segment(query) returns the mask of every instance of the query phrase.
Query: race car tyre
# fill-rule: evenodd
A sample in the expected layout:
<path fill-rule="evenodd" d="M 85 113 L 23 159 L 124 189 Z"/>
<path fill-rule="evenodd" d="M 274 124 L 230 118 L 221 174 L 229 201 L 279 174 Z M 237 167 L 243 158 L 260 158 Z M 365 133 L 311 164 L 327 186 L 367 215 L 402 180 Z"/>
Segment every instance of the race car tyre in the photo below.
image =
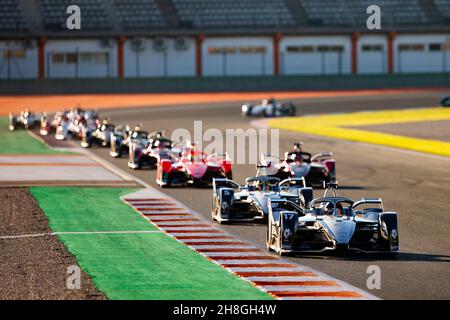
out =
<path fill-rule="evenodd" d="M 273 251 L 273 249 L 271 247 L 271 236 L 272 238 L 271 231 L 271 222 L 269 217 L 269 220 L 267 224 L 266 233 L 266 247 L 268 251 Z"/>
<path fill-rule="evenodd" d="M 296 107 L 294 105 L 290 105 L 289 115 L 291 116 L 295 116 L 296 114 Z"/>
<path fill-rule="evenodd" d="M 384 212 L 380 213 L 379 222 L 380 220 L 379 232 L 380 236 L 378 240 L 380 249 L 384 251 L 390 255 L 394 255 L 398 252 L 399 248 L 399 240 L 398 227 L 397 214 L 393 212 Z"/>

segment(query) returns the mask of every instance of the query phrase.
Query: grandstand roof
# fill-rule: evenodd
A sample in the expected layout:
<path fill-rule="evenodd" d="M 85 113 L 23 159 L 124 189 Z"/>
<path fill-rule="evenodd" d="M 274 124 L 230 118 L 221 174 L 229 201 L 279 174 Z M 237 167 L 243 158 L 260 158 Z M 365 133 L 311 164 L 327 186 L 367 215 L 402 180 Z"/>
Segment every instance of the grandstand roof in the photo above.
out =
<path fill-rule="evenodd" d="M 68 31 L 65 25 L 68 15 L 65 9 L 75 1 L 69 0 L 0 0 L 0 37 L 5 37 L 45 35 L 59 37 L 89 37 L 127 35 L 188 35 L 195 34 L 236 35 L 243 34 L 254 35 L 281 32 L 285 34 L 333 34 L 366 31 L 367 7 L 374 2 L 370 0 L 195 0 L 77 0 L 76 3 L 81 7 L 82 19 L 82 30 Z M 450 31 L 450 0 L 376 0 L 382 11 L 382 32 L 396 31 L 433 32 Z"/>

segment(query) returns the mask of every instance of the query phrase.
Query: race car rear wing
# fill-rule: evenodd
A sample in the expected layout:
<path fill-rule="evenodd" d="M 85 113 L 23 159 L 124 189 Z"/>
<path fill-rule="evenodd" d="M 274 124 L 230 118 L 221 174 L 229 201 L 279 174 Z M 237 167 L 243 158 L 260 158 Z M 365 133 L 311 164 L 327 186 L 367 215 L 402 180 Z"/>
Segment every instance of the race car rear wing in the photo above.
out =
<path fill-rule="evenodd" d="M 355 202 L 352 207 L 354 209 L 359 206 L 366 204 L 371 204 L 378 205 L 381 210 L 384 211 L 383 202 L 381 198 L 363 198 L 360 200 Z"/>
<path fill-rule="evenodd" d="M 281 198 L 277 199 L 276 198 L 272 198 L 268 200 L 269 208 L 269 210 L 274 211 L 291 211 L 298 212 L 300 216 L 301 214 L 303 217 L 304 213 L 304 209 L 297 204 L 289 200 Z"/>
<path fill-rule="evenodd" d="M 222 188 L 242 189 L 245 187 L 243 187 L 234 181 L 226 178 L 214 178 L 213 181 L 213 192 L 215 193 Z"/>
<path fill-rule="evenodd" d="M 294 187 L 299 188 L 305 188 L 306 186 L 306 182 L 304 177 L 300 177 L 302 178 L 288 178 L 280 182 L 279 185 L 281 187 L 285 187 L 289 189 Z"/>
<path fill-rule="evenodd" d="M 311 163 L 312 162 L 320 160 L 332 158 L 333 154 L 332 152 L 327 152 L 329 153 L 322 153 L 314 155 L 311 159 Z"/>

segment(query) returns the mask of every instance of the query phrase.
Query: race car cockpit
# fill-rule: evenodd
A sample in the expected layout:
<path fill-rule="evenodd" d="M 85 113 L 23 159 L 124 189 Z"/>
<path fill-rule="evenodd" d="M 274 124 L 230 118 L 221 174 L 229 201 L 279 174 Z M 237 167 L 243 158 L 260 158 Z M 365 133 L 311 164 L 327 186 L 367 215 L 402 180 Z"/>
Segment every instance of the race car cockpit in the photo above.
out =
<path fill-rule="evenodd" d="M 260 176 L 261 177 L 256 177 L 247 179 L 247 187 L 248 191 L 274 192 L 278 192 L 280 191 L 279 182 L 280 184 L 280 179 L 274 177 Z"/>

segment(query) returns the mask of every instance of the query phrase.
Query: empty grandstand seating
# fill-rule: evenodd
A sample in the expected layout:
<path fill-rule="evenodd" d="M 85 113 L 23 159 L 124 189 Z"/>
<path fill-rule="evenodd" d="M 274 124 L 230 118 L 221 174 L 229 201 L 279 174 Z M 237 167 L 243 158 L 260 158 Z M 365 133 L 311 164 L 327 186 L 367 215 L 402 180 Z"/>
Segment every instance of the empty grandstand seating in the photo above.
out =
<path fill-rule="evenodd" d="M 154 0 L 136 0 L 132 1 L 128 0 L 113 0 L 114 13 L 125 30 L 136 30 L 149 29 L 162 28 L 167 27 L 163 16 Z"/>
<path fill-rule="evenodd" d="M 434 0 L 435 5 L 437 8 L 446 19 L 448 21 L 450 21 L 450 1 L 448 0 Z"/>
<path fill-rule="evenodd" d="M 334 26 L 365 26 L 367 15 L 366 10 L 368 6 L 374 4 L 374 1 L 366 0 L 299 0 L 301 4 L 304 8 L 309 18 L 309 24 L 315 25 Z M 423 11 L 417 0 L 379 0 L 375 2 L 381 8 L 382 20 L 382 25 L 411 25 L 424 24 L 429 22 L 426 15 Z"/>
<path fill-rule="evenodd" d="M 52 31 L 65 30 L 66 26 L 67 15 L 66 11 L 69 6 L 75 3 L 82 8 L 81 22 L 83 30 L 105 30 L 112 29 L 112 21 L 106 10 L 105 4 L 103 0 L 79 0 L 75 1 L 71 0 L 39 0 L 44 21 L 45 28 Z"/>
<path fill-rule="evenodd" d="M 282 0 L 229 0 L 225 1 L 221 0 L 172 0 L 179 16 L 180 23 L 184 25 L 191 25 L 195 28 L 243 27 L 278 26 L 291 26 L 296 23 Z"/>
<path fill-rule="evenodd" d="M 221 30 L 241 30 L 250 29 L 254 31 L 261 29 L 275 31 L 279 29 L 299 28 L 304 26 L 332 28 L 337 27 L 365 28 L 367 16 L 366 10 L 369 5 L 375 3 L 381 7 L 382 15 L 382 27 L 441 26 L 450 24 L 450 0 L 368 0 L 75 0 L 0 0 L 0 32 L 9 32 L 26 31 L 31 28 L 43 31 L 66 31 L 67 9 L 69 5 L 76 4 L 81 7 L 82 31 L 101 31 L 118 33 L 123 32 L 162 30 L 174 29 Z M 30 2 L 40 10 L 34 10 L 27 7 Z M 30 12 L 36 12 L 36 18 L 30 19 Z"/>
<path fill-rule="evenodd" d="M 0 31 L 26 31 L 28 28 L 22 13 L 21 9 L 17 0 L 0 0 Z"/>

